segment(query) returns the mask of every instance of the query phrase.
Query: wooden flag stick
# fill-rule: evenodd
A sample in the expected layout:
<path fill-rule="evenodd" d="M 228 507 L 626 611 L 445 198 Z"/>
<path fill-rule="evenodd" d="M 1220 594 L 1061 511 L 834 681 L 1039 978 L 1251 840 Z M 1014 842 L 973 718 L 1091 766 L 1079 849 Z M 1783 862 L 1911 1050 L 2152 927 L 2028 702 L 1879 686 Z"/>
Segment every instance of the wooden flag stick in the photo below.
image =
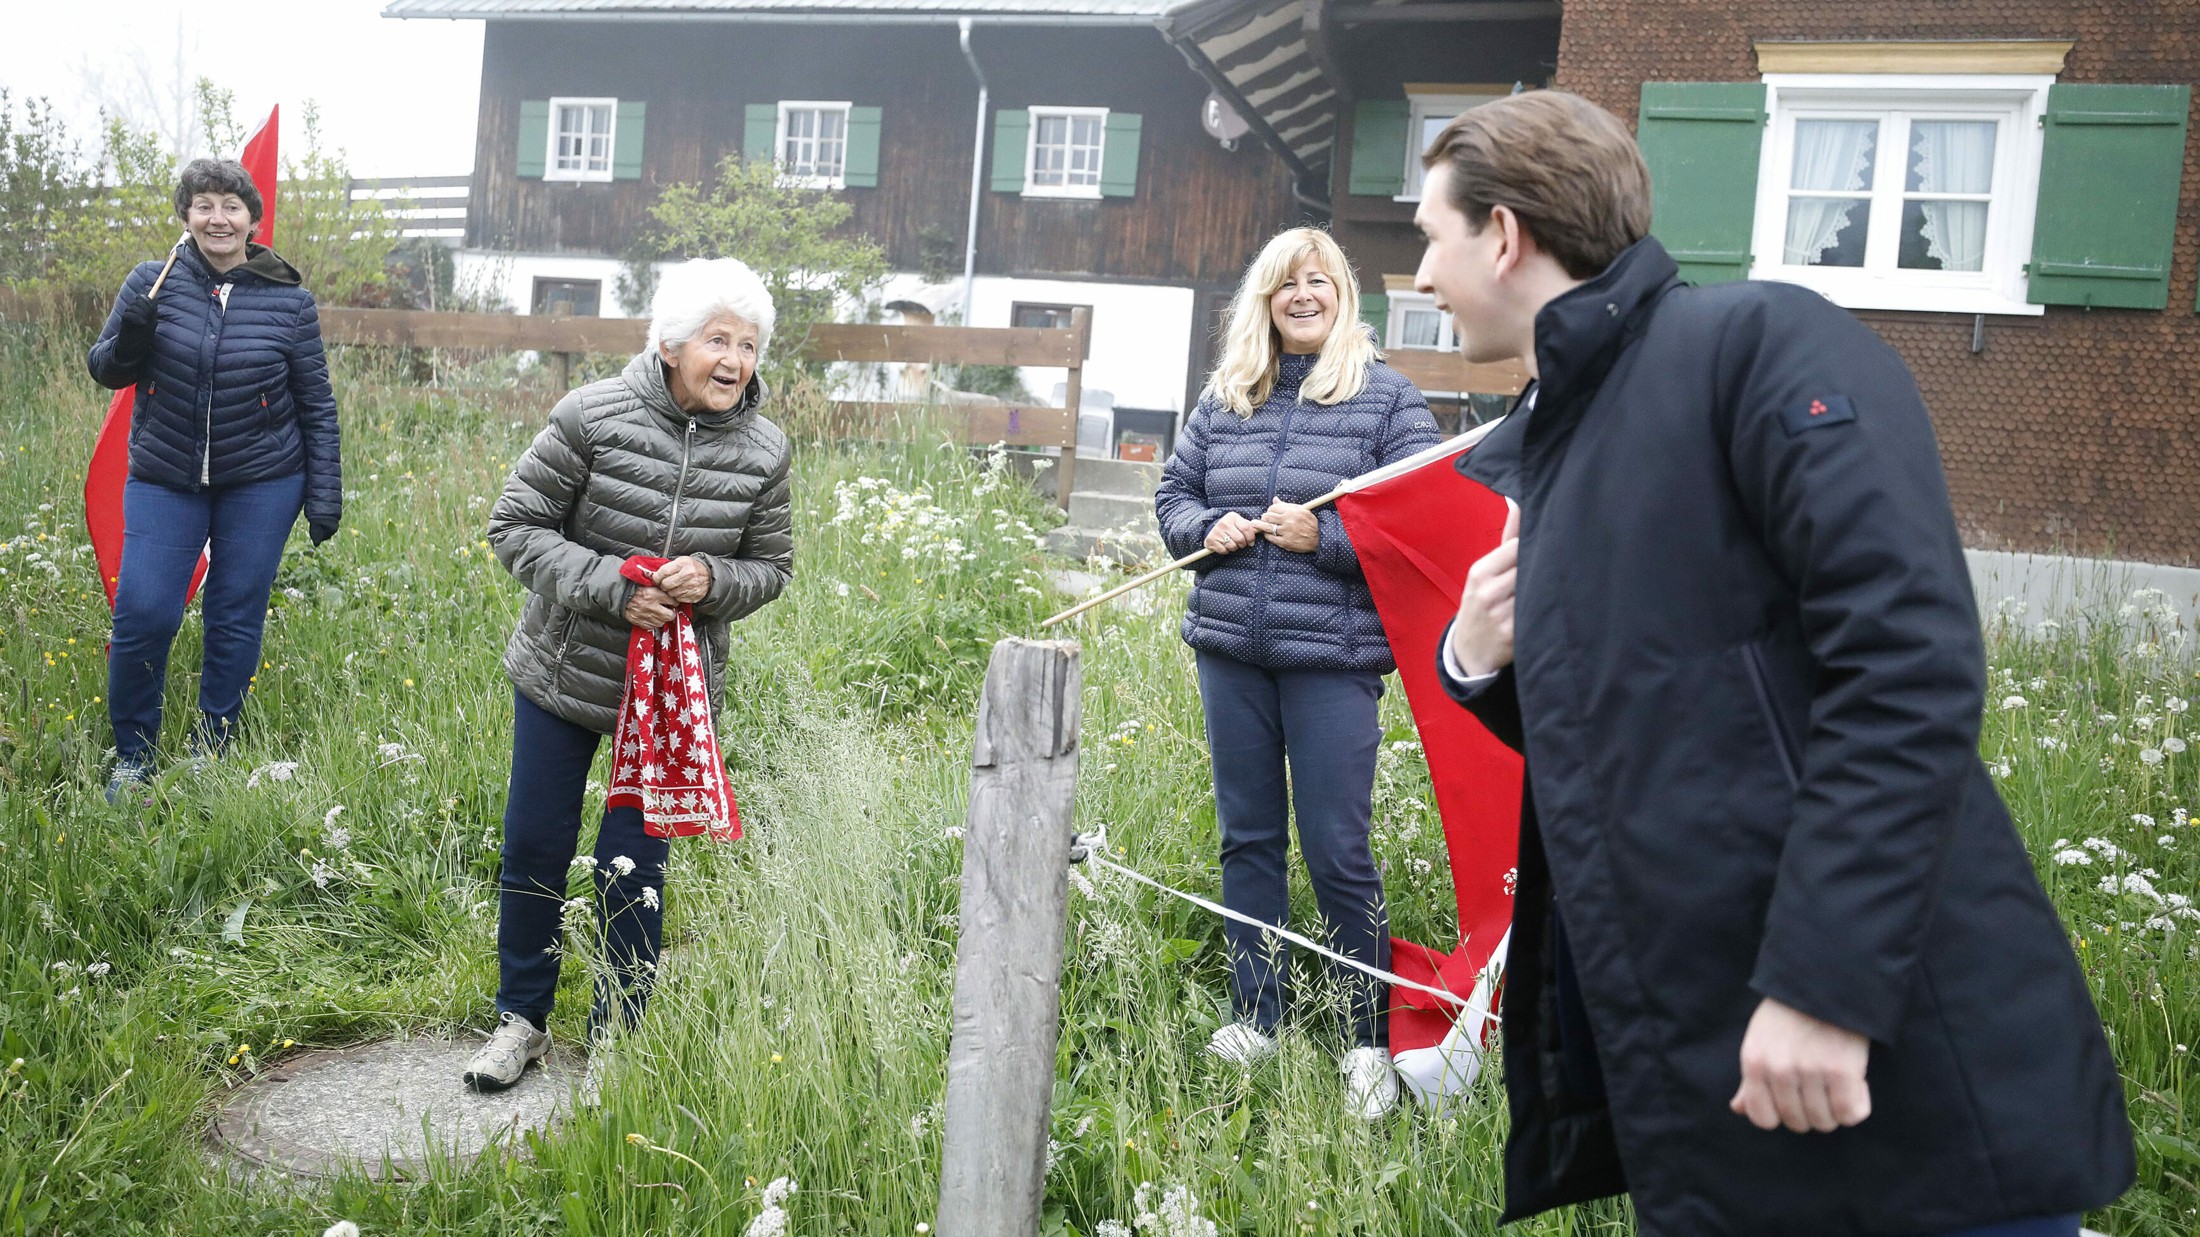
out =
<path fill-rule="evenodd" d="M 180 239 L 172 249 L 160 273 L 146 295 L 148 300 L 155 299 L 167 275 L 172 268 L 180 254 L 181 248 L 188 234 L 184 239 Z"/>
<path fill-rule="evenodd" d="M 1398 461 L 1341 483 L 1329 492 L 1304 504 L 1310 510 L 1322 507 L 1345 495 L 1418 468 L 1427 463 L 1471 447 L 1505 419 L 1501 417 L 1444 442 Z M 1040 624 L 1042 629 L 1067 620 L 1150 583 L 1170 573 L 1211 556 L 1215 552 L 1204 548 L 1147 572 L 1125 583 L 1052 616 Z"/>

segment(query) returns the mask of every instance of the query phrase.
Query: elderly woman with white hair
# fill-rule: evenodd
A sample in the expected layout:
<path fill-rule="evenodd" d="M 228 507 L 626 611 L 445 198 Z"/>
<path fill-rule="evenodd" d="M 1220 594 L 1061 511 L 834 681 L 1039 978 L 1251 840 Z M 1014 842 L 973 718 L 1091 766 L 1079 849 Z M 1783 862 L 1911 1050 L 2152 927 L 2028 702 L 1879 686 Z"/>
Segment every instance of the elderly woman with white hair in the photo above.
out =
<path fill-rule="evenodd" d="M 657 629 L 691 606 L 712 705 L 721 708 L 730 624 L 777 598 L 791 577 L 790 452 L 786 436 L 757 410 L 767 394 L 756 370 L 774 324 L 774 307 L 759 278 L 739 260 L 694 260 L 664 271 L 654 298 L 648 345 L 618 376 L 568 392 L 515 466 L 490 517 L 489 545 L 529 594 L 503 661 L 516 692 L 513 756 L 502 851 L 497 1028 L 466 1068 L 463 1080 L 480 1091 L 507 1088 L 547 1051 L 569 870 L 577 850 L 587 776 L 601 739 L 616 729 L 633 629 Z M 594 850 L 597 917 L 608 964 L 589 1020 L 590 1039 L 633 1022 L 645 1003 L 661 941 L 663 881 L 669 842 L 645 832 L 639 807 L 610 807 L 604 813 Z M 669 559 L 647 586 L 621 575 L 633 555 Z"/>

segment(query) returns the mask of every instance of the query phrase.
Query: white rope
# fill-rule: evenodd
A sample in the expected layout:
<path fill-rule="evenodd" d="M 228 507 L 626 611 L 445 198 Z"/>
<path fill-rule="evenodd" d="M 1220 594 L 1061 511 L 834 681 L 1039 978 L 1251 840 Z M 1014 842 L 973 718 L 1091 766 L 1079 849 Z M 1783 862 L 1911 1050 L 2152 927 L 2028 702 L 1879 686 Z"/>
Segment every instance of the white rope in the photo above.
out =
<path fill-rule="evenodd" d="M 1088 860 L 1140 883 L 1226 918 L 1281 937 L 1291 943 L 1343 965 L 1395 985 L 1413 989 L 1460 1007 L 1460 1017 L 1476 1017 L 1491 1023 L 1501 1022 L 1501 1016 L 1469 1008 L 1469 998 L 1415 981 L 1349 957 L 1288 929 L 1261 921 L 1196 895 L 1172 888 L 1130 868 L 1114 862 L 1100 852 L 1104 839 L 1079 839 L 1087 844 Z"/>

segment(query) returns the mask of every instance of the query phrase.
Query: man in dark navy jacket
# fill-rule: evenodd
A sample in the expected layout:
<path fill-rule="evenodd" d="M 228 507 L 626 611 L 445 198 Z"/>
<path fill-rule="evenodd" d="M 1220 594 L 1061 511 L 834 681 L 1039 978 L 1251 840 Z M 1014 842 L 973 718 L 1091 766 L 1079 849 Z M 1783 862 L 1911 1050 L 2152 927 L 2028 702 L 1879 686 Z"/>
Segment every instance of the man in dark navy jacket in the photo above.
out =
<path fill-rule="evenodd" d="M 1651 1237 L 2076 1234 L 2079 1212 L 2113 1201 L 2136 1172 L 2119 1079 L 2073 951 L 1976 749 L 1986 680 L 1980 626 L 1928 416 L 1903 362 L 1872 332 L 1810 290 L 1768 282 L 1687 288 L 1649 227 L 1649 175 L 1621 122 L 1574 95 L 1534 91 L 1463 113 L 1432 145 L 1418 223 L 1429 245 L 1416 281 L 1455 317 L 1470 362 L 1524 357 L 1537 384 L 1459 467 L 1517 504 L 1505 542 L 1474 567 L 1440 659 L 1450 692 L 1527 759 L 1517 902 L 1503 1013 L 1510 1130 L 1506 1218 L 1625 1190 Z"/>

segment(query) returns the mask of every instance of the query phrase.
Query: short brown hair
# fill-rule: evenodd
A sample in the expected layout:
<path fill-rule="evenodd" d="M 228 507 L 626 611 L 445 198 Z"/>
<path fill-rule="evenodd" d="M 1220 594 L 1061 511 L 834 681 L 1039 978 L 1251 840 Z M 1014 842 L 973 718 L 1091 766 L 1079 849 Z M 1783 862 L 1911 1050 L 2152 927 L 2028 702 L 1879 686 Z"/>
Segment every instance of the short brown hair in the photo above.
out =
<path fill-rule="evenodd" d="M 264 215 L 263 200 L 248 171 L 237 161 L 199 157 L 187 165 L 180 176 L 174 195 L 175 208 L 179 219 L 188 220 L 191 203 L 201 193 L 232 194 L 243 200 L 253 224 L 257 225 Z"/>
<path fill-rule="evenodd" d="M 1469 228 L 1478 233 L 1499 204 L 1511 209 L 1538 244 L 1576 280 L 1599 274 L 1625 249 L 1648 234 L 1651 211 L 1650 177 L 1635 141 L 1617 117 L 1578 95 L 1552 90 L 1523 92 L 1460 113 L 1435 139 L 1423 156 L 1424 167 L 1449 164 L 1449 203 L 1465 215 Z"/>

